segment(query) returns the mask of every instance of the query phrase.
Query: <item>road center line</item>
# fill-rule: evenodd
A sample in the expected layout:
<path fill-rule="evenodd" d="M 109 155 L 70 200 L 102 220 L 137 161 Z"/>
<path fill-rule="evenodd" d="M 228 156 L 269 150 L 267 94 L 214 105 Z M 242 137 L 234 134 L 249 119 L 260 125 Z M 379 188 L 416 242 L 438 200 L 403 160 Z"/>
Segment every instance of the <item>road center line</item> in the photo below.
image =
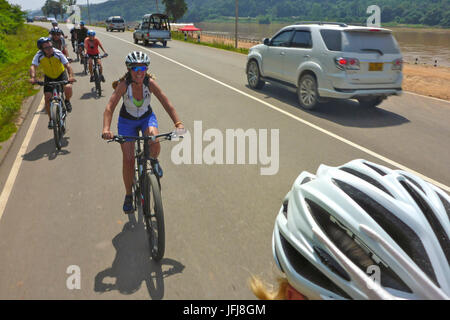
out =
<path fill-rule="evenodd" d="M 177 61 L 146 48 L 144 48 L 132 42 L 120 38 L 116 36 L 101 32 L 98 33 L 112 37 L 137 47 L 141 50 L 145 50 L 175 64 L 176 64 L 197 74 L 221 85 L 258 102 L 293 119 L 306 125 L 342 142 L 355 148 L 376 158 L 402 170 L 410 172 L 433 184 L 450 193 L 450 187 L 432 179 L 399 163 L 385 157 L 353 142 L 337 135 L 316 125 L 305 120 L 269 103 L 244 92 L 227 84 L 200 72 Z"/>
<path fill-rule="evenodd" d="M 33 119 L 21 146 L 19 150 L 3 189 L 0 198 L 0 221 L 3 214 L 10 195 L 20 168 L 23 161 L 23 156 L 25 155 L 30 141 L 36 126 L 40 113 L 36 113 Z M 40 104 L 37 110 L 40 110 L 44 107 L 45 101 L 43 96 Z"/>

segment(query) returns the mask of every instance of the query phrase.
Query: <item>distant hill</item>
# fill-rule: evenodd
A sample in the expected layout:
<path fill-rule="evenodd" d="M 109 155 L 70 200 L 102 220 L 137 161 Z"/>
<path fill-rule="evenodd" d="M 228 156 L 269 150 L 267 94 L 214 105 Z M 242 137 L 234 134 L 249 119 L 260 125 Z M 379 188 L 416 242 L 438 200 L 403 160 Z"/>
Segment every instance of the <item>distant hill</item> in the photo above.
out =
<path fill-rule="evenodd" d="M 409 24 L 421 24 L 433 26 L 443 26 L 450 27 L 450 0 L 376 0 L 282 0 L 239 0 L 239 17 L 258 17 L 267 21 L 278 19 L 335 21 L 364 23 L 368 16 L 366 12 L 368 6 L 375 3 L 382 9 L 381 19 L 383 23 L 390 22 Z M 90 5 L 90 15 L 92 21 L 103 21 L 108 17 L 114 15 L 121 15 L 128 21 L 139 21 L 144 14 L 156 11 L 156 0 L 111 0 L 100 4 Z M 233 17 L 235 13 L 235 0 L 185 0 L 188 7 L 187 13 L 179 22 L 196 22 L 224 17 Z M 87 21 L 87 12 L 86 7 L 82 6 L 83 19 Z M 159 12 L 164 12 L 164 7 L 161 0 L 159 0 Z"/>

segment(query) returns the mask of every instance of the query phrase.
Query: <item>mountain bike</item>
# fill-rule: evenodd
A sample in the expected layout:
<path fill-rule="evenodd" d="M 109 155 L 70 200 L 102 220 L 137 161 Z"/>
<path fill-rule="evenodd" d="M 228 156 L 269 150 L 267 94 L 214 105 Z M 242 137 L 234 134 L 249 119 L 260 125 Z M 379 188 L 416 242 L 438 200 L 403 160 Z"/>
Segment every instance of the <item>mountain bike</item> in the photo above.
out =
<path fill-rule="evenodd" d="M 133 139 L 135 142 L 135 176 L 133 184 L 133 198 L 135 210 L 139 205 L 142 209 L 152 257 L 155 261 L 160 261 L 164 255 L 165 249 L 165 239 L 164 216 L 159 176 L 155 172 L 154 168 L 149 163 L 149 141 L 155 142 L 157 138 L 160 141 L 171 140 L 175 138 L 182 138 L 182 133 L 172 132 L 161 134 L 154 136 L 114 136 L 112 140 L 108 140 L 108 142 L 114 142 L 124 143 L 128 139 Z"/>
<path fill-rule="evenodd" d="M 95 89 L 99 97 L 101 97 L 101 93 L 102 91 L 101 86 L 100 69 L 100 65 L 98 64 L 98 60 L 104 58 L 108 56 L 108 54 L 105 54 L 100 56 L 98 55 L 90 56 L 93 60 L 93 70 L 95 85 Z"/>
<path fill-rule="evenodd" d="M 46 82 L 41 81 L 35 82 L 41 86 L 51 86 L 53 90 L 52 97 L 50 101 L 50 116 L 53 121 L 53 128 L 54 138 L 55 144 L 57 149 L 60 150 L 62 146 L 62 138 L 66 131 L 66 125 L 67 111 L 65 106 L 65 102 L 63 86 L 70 83 L 69 81 L 65 80 L 64 81 Z"/>

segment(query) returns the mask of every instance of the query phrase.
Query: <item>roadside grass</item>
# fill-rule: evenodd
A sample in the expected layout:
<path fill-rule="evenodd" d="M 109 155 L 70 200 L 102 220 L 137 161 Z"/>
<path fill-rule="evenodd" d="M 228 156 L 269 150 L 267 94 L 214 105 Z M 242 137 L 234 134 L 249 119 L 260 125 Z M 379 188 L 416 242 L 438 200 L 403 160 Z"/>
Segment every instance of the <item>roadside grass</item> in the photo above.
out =
<path fill-rule="evenodd" d="M 0 64 L 0 142 L 6 141 L 17 129 L 15 122 L 20 112 L 21 106 L 24 99 L 39 92 L 28 82 L 29 76 L 29 70 L 32 59 L 37 51 L 36 42 L 40 37 L 48 35 L 48 30 L 44 28 L 30 25 L 25 25 L 18 30 L 16 34 L 3 35 L 3 42 L 8 53 L 8 61 L 4 63 Z"/>
<path fill-rule="evenodd" d="M 198 42 L 198 40 L 194 38 L 188 36 L 186 41 L 184 39 L 184 34 L 179 32 L 173 31 L 171 32 L 172 36 L 172 39 L 175 40 L 183 41 L 199 45 L 207 46 L 216 48 L 235 52 L 243 54 L 248 54 L 249 49 L 245 48 L 235 48 L 233 45 L 229 44 L 225 44 L 224 42 L 215 40 L 211 43 L 207 42 Z"/>

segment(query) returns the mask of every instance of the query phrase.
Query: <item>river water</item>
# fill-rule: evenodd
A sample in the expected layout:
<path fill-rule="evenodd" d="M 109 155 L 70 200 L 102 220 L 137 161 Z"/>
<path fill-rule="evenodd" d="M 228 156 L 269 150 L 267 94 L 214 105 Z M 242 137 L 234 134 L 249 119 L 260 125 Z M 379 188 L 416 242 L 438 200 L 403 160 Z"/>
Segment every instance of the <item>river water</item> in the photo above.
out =
<path fill-rule="evenodd" d="M 436 60 L 438 66 L 443 66 L 450 67 L 450 29 L 427 29 L 405 28 L 390 28 L 393 32 L 394 36 L 399 44 L 405 61 L 411 63 L 415 63 L 417 57 L 419 64 L 423 64 L 434 65 Z M 267 37 L 269 38 L 273 35 L 280 29 L 289 24 L 284 24 L 274 23 L 265 25 L 254 23 L 240 23 L 238 27 L 238 37 L 259 40 Z M 209 23 L 201 22 L 194 25 L 200 28 L 204 31 L 215 32 L 233 37 L 235 32 L 235 27 L 234 23 Z"/>

